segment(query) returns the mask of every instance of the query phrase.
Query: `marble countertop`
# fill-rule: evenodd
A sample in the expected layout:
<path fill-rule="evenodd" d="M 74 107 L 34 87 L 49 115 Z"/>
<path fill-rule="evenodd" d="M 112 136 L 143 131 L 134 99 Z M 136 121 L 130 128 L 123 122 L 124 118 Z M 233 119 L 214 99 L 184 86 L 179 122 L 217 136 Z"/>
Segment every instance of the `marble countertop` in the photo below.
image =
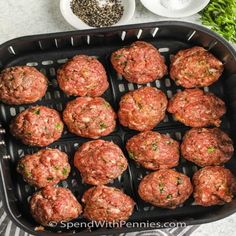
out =
<path fill-rule="evenodd" d="M 0 44 L 17 37 L 36 34 L 69 31 L 74 30 L 64 19 L 60 13 L 59 4 L 59 0 L 19 0 L 21 1 L 13 0 L 0 0 Z M 193 236 L 208 236 L 212 235 L 217 236 L 227 235 L 236 236 L 235 226 L 236 224 L 236 214 L 224 219 L 211 223 L 202 225 L 190 235 Z M 150 22 L 154 21 L 165 20 L 166 19 L 153 14 L 144 8 L 138 0 L 136 0 L 136 6 L 137 4 L 135 15 L 129 23 L 131 24 L 136 23 Z M 182 19 L 181 20 L 200 24 L 199 18 L 198 14 L 190 17 Z M 185 235 L 184 230 L 181 235 Z"/>
<path fill-rule="evenodd" d="M 1 21 L 0 30 L 0 44 L 10 39 L 15 38 L 20 36 L 37 34 L 46 33 L 70 31 L 75 29 L 67 23 L 62 16 L 60 12 L 59 5 L 60 0 L 22 0 L 18 1 L 14 0 L 0 0 L 0 17 Z M 130 20 L 129 24 L 148 22 L 170 19 L 166 18 L 160 17 L 150 12 L 143 7 L 139 0 L 136 0 L 136 11 L 134 17 Z M 186 21 L 198 23 L 199 22 L 197 14 L 196 15 L 183 19 Z"/>

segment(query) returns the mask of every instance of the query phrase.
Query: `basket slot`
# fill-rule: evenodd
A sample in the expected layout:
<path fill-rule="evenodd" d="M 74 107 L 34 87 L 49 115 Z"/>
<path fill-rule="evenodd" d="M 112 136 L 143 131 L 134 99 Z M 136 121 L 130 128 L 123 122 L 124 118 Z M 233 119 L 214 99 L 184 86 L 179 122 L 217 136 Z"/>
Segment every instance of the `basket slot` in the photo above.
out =
<path fill-rule="evenodd" d="M 187 41 L 189 41 L 193 38 L 196 33 L 196 30 L 192 31 L 187 35 Z"/>
<path fill-rule="evenodd" d="M 121 36 L 120 36 L 122 41 L 124 41 L 126 36 L 126 31 L 122 31 Z"/>
<path fill-rule="evenodd" d="M 49 70 L 50 76 L 54 77 L 55 75 L 56 77 L 56 71 L 54 67 L 51 67 Z M 57 85 L 57 80 L 53 79 L 53 83 L 56 87 Z M 55 82 L 56 80 L 56 84 Z M 52 80 L 51 79 L 51 81 L 52 81 Z"/>
<path fill-rule="evenodd" d="M 16 53 L 13 47 L 14 46 L 9 46 L 8 49 L 9 53 L 13 55 L 16 55 Z"/>
<path fill-rule="evenodd" d="M 216 46 L 218 42 L 214 40 L 210 42 L 208 46 L 208 49 L 209 51 L 213 49 L 213 47 L 215 47 Z"/>
<path fill-rule="evenodd" d="M 74 38 L 72 37 L 70 37 L 71 46 L 74 46 Z"/>
<path fill-rule="evenodd" d="M 160 28 L 156 27 L 152 29 L 151 32 L 153 38 L 157 36 L 159 29 Z"/>
<path fill-rule="evenodd" d="M 169 52 L 170 49 L 168 48 L 160 48 L 158 49 L 160 53 L 165 53 Z"/>
<path fill-rule="evenodd" d="M 168 99 L 171 99 L 173 96 L 173 94 L 171 90 L 167 90 L 167 95 Z"/>
<path fill-rule="evenodd" d="M 54 63 L 52 60 L 44 60 L 46 61 L 42 61 L 41 64 L 44 65 L 50 65 Z"/>
<path fill-rule="evenodd" d="M 90 45 L 90 38 L 91 40 L 90 35 L 87 35 L 86 39 L 87 45 Z"/>
<path fill-rule="evenodd" d="M 143 31 L 144 30 L 140 29 L 137 34 L 137 39 L 140 39 L 142 35 Z"/>
<path fill-rule="evenodd" d="M 61 58 L 63 59 L 58 59 L 57 62 L 59 64 L 63 64 L 67 62 L 68 60 L 68 58 Z"/>
<path fill-rule="evenodd" d="M 58 40 L 56 39 L 54 39 L 54 41 L 56 48 L 59 48 L 58 44 Z"/>
<path fill-rule="evenodd" d="M 26 65 L 29 66 L 36 66 L 34 67 L 38 66 L 38 62 L 27 62 Z"/>

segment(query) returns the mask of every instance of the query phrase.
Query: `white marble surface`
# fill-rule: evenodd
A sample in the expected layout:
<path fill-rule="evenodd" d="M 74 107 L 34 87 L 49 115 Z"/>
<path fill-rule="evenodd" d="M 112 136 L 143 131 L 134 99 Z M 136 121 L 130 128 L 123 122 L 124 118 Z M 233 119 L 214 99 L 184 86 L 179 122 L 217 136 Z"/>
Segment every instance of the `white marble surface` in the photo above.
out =
<path fill-rule="evenodd" d="M 27 35 L 56 32 L 67 31 L 74 30 L 74 28 L 67 23 L 62 16 L 60 12 L 59 5 L 60 0 L 0 0 L 0 44 L 10 39 L 26 35 Z M 166 20 L 166 19 L 153 14 L 144 8 L 138 0 L 136 5 L 137 5 L 136 11 L 134 16 L 130 22 L 128 22 L 129 24 L 147 22 L 155 21 L 160 20 Z M 191 17 L 183 19 L 186 21 L 198 23 L 198 16 L 196 15 Z"/>
<path fill-rule="evenodd" d="M 0 44 L 13 38 L 28 35 L 45 33 L 67 31 L 74 30 L 63 18 L 60 13 L 59 6 L 59 0 L 0 0 Z M 236 227 L 236 214 L 213 223 L 202 225 L 191 235 L 194 236 L 223 236 L 221 235 L 230 236 L 236 236 L 235 225 Z M 164 18 L 155 15 L 145 9 L 138 0 L 136 1 L 137 5 L 136 12 L 133 18 L 129 23 L 138 23 L 165 20 Z M 192 22 L 199 23 L 199 18 L 197 14 L 191 17 L 182 19 L 182 20 Z"/>

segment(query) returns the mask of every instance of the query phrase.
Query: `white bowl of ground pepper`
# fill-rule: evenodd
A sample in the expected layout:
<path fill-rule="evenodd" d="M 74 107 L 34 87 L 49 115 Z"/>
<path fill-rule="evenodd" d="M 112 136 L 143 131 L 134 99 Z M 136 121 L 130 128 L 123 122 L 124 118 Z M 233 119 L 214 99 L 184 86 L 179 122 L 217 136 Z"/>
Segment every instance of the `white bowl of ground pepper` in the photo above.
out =
<path fill-rule="evenodd" d="M 106 27 L 116 25 L 122 25 L 127 24 L 134 14 L 135 10 L 135 0 L 60 0 L 60 9 L 63 16 L 68 23 L 77 29 L 86 29 L 100 27 Z"/>

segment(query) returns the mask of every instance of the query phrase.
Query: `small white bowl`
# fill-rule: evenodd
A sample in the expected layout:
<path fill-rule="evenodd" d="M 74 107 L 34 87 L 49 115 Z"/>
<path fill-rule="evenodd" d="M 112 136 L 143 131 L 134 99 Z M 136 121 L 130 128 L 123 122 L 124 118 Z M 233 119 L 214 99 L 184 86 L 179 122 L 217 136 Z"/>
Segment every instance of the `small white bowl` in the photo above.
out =
<path fill-rule="evenodd" d="M 78 29 L 88 29 L 93 28 L 95 27 L 91 27 L 85 23 L 81 20 L 73 13 L 71 8 L 70 5 L 71 0 L 60 0 L 60 9 L 63 16 L 67 22 L 75 28 Z M 122 16 L 120 20 L 114 25 L 122 25 L 127 24 L 128 21 L 133 17 L 135 10 L 135 0 L 121 0 L 121 4 L 123 5 L 124 9 L 123 15 Z"/>
<path fill-rule="evenodd" d="M 187 17 L 195 14 L 203 9 L 210 1 L 211 0 L 157 0 L 153 1 L 149 0 L 140 0 L 143 5 L 149 10 L 154 13 L 160 16 L 166 17 L 177 18 Z"/>

